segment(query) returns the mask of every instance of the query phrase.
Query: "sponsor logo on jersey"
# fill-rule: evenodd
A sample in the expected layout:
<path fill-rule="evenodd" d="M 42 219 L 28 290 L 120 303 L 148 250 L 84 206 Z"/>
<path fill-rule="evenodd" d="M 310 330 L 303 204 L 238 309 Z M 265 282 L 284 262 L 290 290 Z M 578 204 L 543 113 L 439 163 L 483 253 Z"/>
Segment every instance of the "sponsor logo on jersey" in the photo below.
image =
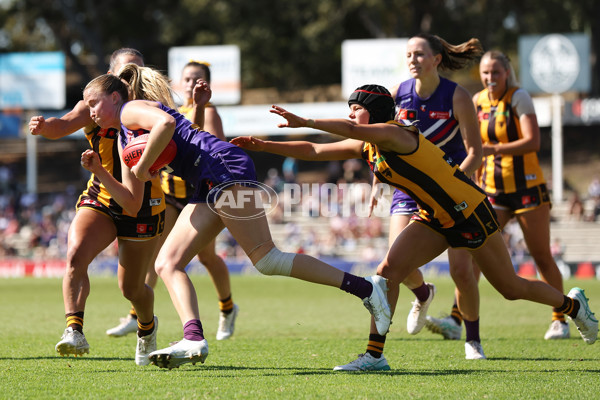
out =
<path fill-rule="evenodd" d="M 448 119 L 450 118 L 450 114 L 449 112 L 437 111 L 429 111 L 429 118 L 432 119 Z"/>
<path fill-rule="evenodd" d="M 154 206 L 159 206 L 162 202 L 162 198 L 153 198 L 149 199 L 149 204 L 151 207 Z"/>
<path fill-rule="evenodd" d="M 403 120 L 416 120 L 417 118 L 417 110 L 405 109 L 399 109 L 397 114 L 397 118 L 396 118 L 398 121 Z"/>
<path fill-rule="evenodd" d="M 523 206 L 527 208 L 528 207 L 532 207 L 537 205 L 538 204 L 538 200 L 536 196 L 526 195 L 524 196 L 522 196 L 521 201 Z"/>
<path fill-rule="evenodd" d="M 100 207 L 103 205 L 97 201 L 93 199 L 83 199 L 79 204 L 79 206 L 91 206 Z"/>
<path fill-rule="evenodd" d="M 525 179 L 528 180 L 534 180 L 538 177 L 537 176 L 536 174 L 527 174 L 526 176 L 525 174 Z"/>
<path fill-rule="evenodd" d="M 136 227 L 136 232 L 137 234 L 141 234 L 152 233 L 153 231 L 153 226 L 148 224 L 137 224 Z"/>
<path fill-rule="evenodd" d="M 458 212 L 465 210 L 467 207 L 468 209 L 468 204 L 464 201 L 454 206 L 454 209 Z"/>

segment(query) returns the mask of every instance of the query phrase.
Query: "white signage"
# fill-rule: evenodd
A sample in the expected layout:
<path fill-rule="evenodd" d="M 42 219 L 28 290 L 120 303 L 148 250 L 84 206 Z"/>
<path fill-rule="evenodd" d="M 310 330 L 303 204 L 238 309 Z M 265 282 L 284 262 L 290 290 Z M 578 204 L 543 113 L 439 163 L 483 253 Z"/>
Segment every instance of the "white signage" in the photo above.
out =
<path fill-rule="evenodd" d="M 579 55 L 575 46 L 568 38 L 560 34 L 551 34 L 543 37 L 535 44 L 530 54 L 531 75 L 537 85 L 543 90 L 549 93 L 561 93 L 567 91 L 573 84 L 579 75 L 580 67 L 580 62 Z"/>
<path fill-rule="evenodd" d="M 263 105 L 229 106 L 218 107 L 218 111 L 221 117 L 223 124 L 224 132 L 227 137 L 232 137 L 249 135 L 260 136 L 289 135 L 300 135 L 324 133 L 321 131 L 310 128 L 279 128 L 278 124 L 285 123 L 285 119 L 277 115 L 270 112 L 271 104 L 265 104 Z M 278 104 L 278 105 L 291 112 L 306 118 L 339 118 L 348 119 L 350 111 L 347 102 L 329 102 L 325 103 L 302 103 Z"/>
<path fill-rule="evenodd" d="M 388 89 L 411 77 L 406 64 L 406 53 L 407 37 L 399 39 L 380 39 L 346 40 L 342 43 L 342 95 L 347 98 L 357 87 L 367 84 L 380 84 Z"/>
<path fill-rule="evenodd" d="M 64 109 L 66 102 L 66 88 L 65 55 L 60 52 L 40 52 L 38 53 L 16 53 L 0 54 L 0 109 L 8 108 L 35 109 Z"/>
<path fill-rule="evenodd" d="M 240 50 L 238 46 L 234 45 L 224 45 L 222 46 L 201 46 L 173 47 L 169 49 L 168 56 L 168 76 L 172 80 L 174 89 L 181 98 L 179 102 L 183 103 L 184 95 L 181 83 L 181 74 L 185 65 L 191 60 L 210 63 L 212 96 L 211 102 L 215 104 L 239 104 L 241 100 L 241 83 Z"/>

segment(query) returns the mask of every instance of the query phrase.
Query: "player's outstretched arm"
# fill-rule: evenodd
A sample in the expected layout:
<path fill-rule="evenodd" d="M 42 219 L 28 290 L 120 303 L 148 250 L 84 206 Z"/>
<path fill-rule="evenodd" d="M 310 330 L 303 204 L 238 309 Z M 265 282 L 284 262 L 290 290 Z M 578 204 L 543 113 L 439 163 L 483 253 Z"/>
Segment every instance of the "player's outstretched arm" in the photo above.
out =
<path fill-rule="evenodd" d="M 42 116 L 35 116 L 30 119 L 29 128 L 32 135 L 40 135 L 49 139 L 58 139 L 69 135 L 83 128 L 93 126 L 94 123 L 89 114 L 89 110 L 83 101 L 79 101 L 75 107 L 71 111 L 59 118 L 50 118 L 46 119 Z"/>

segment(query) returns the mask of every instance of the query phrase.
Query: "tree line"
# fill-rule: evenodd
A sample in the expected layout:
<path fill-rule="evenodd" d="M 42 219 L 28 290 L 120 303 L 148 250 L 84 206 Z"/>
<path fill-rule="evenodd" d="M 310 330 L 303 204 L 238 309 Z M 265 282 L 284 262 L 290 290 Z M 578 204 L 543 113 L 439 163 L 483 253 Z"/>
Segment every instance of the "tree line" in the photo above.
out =
<path fill-rule="evenodd" d="M 600 55 L 600 2 L 595 0 L 424 0 L 251 0 L 102 0 L 1 0 L 0 8 L 0 52 L 62 51 L 68 59 L 68 102 L 73 103 L 80 98 L 81 87 L 89 80 L 108 69 L 108 55 L 119 47 L 133 47 L 143 51 L 147 64 L 166 71 L 168 49 L 173 46 L 191 46 L 233 44 L 240 46 L 242 57 L 242 89 L 273 87 L 285 91 L 341 83 L 341 43 L 347 39 L 409 37 L 420 32 L 434 33 L 454 44 L 463 42 L 472 37 L 479 38 L 485 49 L 498 49 L 516 57 L 519 35 L 558 33 L 587 33 L 591 38 L 593 59 Z M 600 63 L 592 65 L 593 85 L 591 96 L 600 96 Z"/>

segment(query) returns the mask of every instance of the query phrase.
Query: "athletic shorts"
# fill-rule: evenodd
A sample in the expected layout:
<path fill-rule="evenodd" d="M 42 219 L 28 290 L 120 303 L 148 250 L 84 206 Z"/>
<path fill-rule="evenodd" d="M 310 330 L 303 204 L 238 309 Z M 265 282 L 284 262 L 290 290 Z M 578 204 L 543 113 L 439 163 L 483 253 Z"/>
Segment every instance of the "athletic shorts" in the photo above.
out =
<path fill-rule="evenodd" d="M 394 192 L 390 209 L 390 215 L 411 215 L 417 212 L 419 208 L 416 202 L 407 194 L 400 190 L 396 189 Z"/>
<path fill-rule="evenodd" d="M 212 191 L 213 187 L 225 185 L 230 182 L 233 184 L 243 182 L 257 182 L 254 164 L 250 157 L 240 148 L 235 146 L 226 148 L 210 155 L 210 159 L 206 161 L 205 167 L 210 171 L 210 177 L 202 180 L 195 187 L 194 191 L 189 199 L 189 203 L 215 203 L 217 191 Z"/>
<path fill-rule="evenodd" d="M 544 204 L 552 204 L 545 183 L 537 186 L 512 193 L 487 194 L 490 202 L 495 209 L 512 211 L 515 214 L 523 213 L 539 207 Z"/>
<path fill-rule="evenodd" d="M 443 228 L 436 226 L 416 215 L 412 217 L 411 222 L 416 222 L 421 223 L 441 234 L 445 237 L 450 247 L 455 248 L 463 248 L 476 249 L 482 246 L 486 241 L 488 237 L 499 230 L 499 225 L 497 219 L 496 214 L 489 201 L 486 198 L 465 221 L 450 228 Z"/>
<path fill-rule="evenodd" d="M 81 195 L 76 207 L 77 210 L 85 208 L 104 214 L 111 218 L 117 229 L 117 237 L 127 239 L 150 239 L 158 236 L 163 233 L 165 213 L 164 210 L 160 213 L 156 215 L 140 218 L 136 218 L 115 213 L 103 204 L 88 196 Z"/>

